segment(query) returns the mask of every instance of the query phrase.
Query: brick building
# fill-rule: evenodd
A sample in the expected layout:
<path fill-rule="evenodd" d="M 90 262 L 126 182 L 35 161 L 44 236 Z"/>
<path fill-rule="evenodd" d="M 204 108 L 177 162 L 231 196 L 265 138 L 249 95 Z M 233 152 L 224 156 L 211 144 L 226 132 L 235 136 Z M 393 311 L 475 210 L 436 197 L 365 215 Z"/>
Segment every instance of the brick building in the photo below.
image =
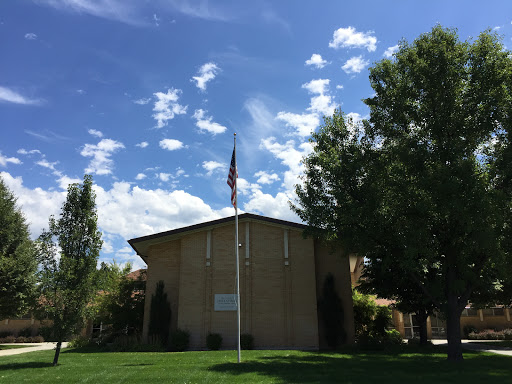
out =
<path fill-rule="evenodd" d="M 326 276 L 330 273 L 334 275 L 337 292 L 342 302 L 345 317 L 342 326 L 345 331 L 347 343 L 354 342 L 353 307 L 351 293 L 351 272 L 348 258 L 310 238 L 303 239 L 304 225 L 246 213 L 239 216 L 240 296 L 241 332 L 253 335 L 256 348 L 282 348 L 321 349 L 326 347 L 324 332 L 317 305 Z M 236 349 L 236 310 L 228 304 L 235 293 L 235 225 L 234 216 L 129 240 L 129 243 L 148 266 L 143 334 L 148 336 L 150 302 L 158 281 L 163 280 L 172 310 L 170 332 L 178 328 L 190 331 L 190 345 L 191 349 L 205 349 L 208 333 L 220 333 L 223 338 L 223 347 Z"/>

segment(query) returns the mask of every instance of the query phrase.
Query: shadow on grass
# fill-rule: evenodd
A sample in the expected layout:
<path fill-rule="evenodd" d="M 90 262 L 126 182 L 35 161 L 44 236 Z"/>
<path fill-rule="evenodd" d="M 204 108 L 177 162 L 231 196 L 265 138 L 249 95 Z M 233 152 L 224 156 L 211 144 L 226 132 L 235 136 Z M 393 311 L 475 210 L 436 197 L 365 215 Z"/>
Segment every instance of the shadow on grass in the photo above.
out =
<path fill-rule="evenodd" d="M 54 365 L 52 363 L 40 362 L 24 362 L 22 363 L 18 363 L 0 364 L 0 371 L 5 370 L 14 370 L 27 369 L 31 369 L 46 368 L 51 367 Z"/>
<path fill-rule="evenodd" d="M 122 364 L 122 366 L 128 366 L 132 367 L 141 366 L 152 366 L 155 364 L 142 363 L 138 363 L 140 364 Z"/>
<path fill-rule="evenodd" d="M 264 356 L 240 363 L 230 363 L 218 364 L 209 368 L 211 371 L 238 376 L 251 373 L 269 377 L 277 381 L 307 383 L 319 382 L 326 383 L 334 382 L 351 383 L 395 383 L 401 381 L 412 380 L 416 383 L 449 382 L 487 382 L 490 376 L 501 381 L 507 381 L 507 377 L 512 379 L 512 361 L 510 357 L 469 352 L 464 354 L 466 361 L 455 363 L 446 361 L 445 348 L 430 348 L 422 353 L 402 349 L 388 352 L 352 351 L 352 353 L 316 352 L 307 352 L 299 355 L 295 354 L 272 356 Z"/>

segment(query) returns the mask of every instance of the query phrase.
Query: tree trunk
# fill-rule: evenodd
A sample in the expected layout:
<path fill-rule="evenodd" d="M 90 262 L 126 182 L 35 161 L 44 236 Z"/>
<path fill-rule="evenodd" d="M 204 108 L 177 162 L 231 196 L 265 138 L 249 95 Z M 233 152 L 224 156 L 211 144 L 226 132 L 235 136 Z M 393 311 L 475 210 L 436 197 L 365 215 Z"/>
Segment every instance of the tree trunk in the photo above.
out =
<path fill-rule="evenodd" d="M 61 346 L 62 342 L 60 341 L 58 341 L 56 347 L 56 349 L 53 362 L 53 366 L 56 366 L 58 363 L 59 356 L 60 354 Z"/>
<path fill-rule="evenodd" d="M 448 356 L 448 361 L 463 361 L 461 340 L 460 321 L 461 312 L 458 308 L 458 302 L 457 297 L 454 293 L 449 293 L 448 298 L 447 317 L 446 321 L 447 325 Z"/>
<path fill-rule="evenodd" d="M 428 314 L 423 312 L 424 311 L 420 311 L 416 314 L 419 324 L 420 345 L 423 346 L 427 345 L 428 341 L 427 332 L 427 322 Z"/>

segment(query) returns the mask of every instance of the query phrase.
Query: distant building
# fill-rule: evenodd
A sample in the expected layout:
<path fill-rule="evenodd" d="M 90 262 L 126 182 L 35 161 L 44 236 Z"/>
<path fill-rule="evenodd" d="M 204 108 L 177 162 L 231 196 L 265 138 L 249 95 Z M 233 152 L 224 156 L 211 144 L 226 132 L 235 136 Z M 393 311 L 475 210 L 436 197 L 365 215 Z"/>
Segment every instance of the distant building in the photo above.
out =
<path fill-rule="evenodd" d="M 353 306 L 351 292 L 351 272 L 348 258 L 311 238 L 303 238 L 304 225 L 246 213 L 239 216 L 239 231 L 241 332 L 253 335 L 256 348 L 282 348 L 319 349 L 326 347 L 325 333 L 317 305 L 326 276 L 331 272 L 335 279 L 336 290 L 341 300 L 344 312 L 344 321 L 340 326 L 345 330 L 347 343 L 354 343 Z M 187 330 L 191 333 L 190 348 L 195 349 L 206 349 L 206 338 L 209 333 L 218 333 L 222 335 L 224 348 L 236 348 L 236 308 L 232 301 L 235 292 L 235 217 L 221 219 L 129 240 L 129 243 L 148 266 L 143 334 L 147 338 L 148 334 L 150 301 L 158 281 L 163 280 L 172 311 L 170 327 L 171 332 L 178 328 Z"/>

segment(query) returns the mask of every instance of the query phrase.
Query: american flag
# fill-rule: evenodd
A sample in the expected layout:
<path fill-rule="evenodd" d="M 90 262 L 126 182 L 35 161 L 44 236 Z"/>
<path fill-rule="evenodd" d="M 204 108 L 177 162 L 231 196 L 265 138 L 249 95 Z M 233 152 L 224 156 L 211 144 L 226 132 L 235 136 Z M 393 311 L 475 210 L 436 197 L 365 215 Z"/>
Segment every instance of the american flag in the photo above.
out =
<path fill-rule="evenodd" d="M 232 204 L 236 209 L 236 182 L 235 177 L 239 177 L 238 176 L 236 168 L 235 153 L 235 148 L 233 151 L 227 182 L 231 189 L 231 200 Z"/>

